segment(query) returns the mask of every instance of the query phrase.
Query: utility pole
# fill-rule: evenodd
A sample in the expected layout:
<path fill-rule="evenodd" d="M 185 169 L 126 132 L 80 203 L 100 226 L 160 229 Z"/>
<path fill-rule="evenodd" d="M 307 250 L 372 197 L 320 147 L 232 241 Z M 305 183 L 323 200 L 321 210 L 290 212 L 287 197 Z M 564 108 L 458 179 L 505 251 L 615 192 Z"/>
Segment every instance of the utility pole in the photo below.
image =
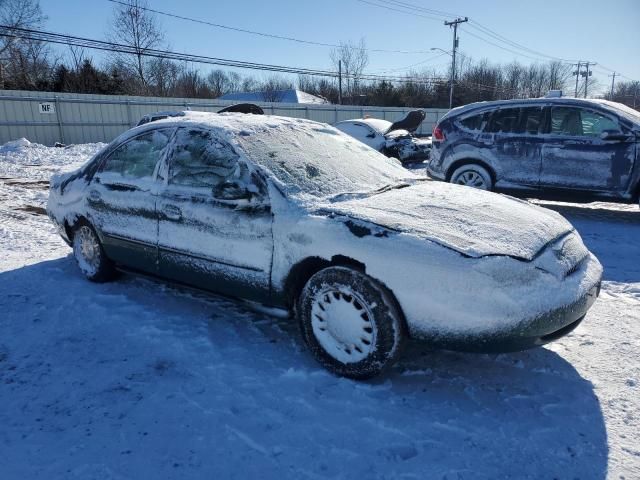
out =
<path fill-rule="evenodd" d="M 339 60 L 339 85 L 338 98 L 338 102 L 341 106 L 342 104 L 342 60 Z"/>
<path fill-rule="evenodd" d="M 456 52 L 459 42 L 457 35 L 457 30 L 458 24 L 463 23 L 468 21 L 468 17 L 464 17 L 464 19 L 460 18 L 456 18 L 455 20 L 449 22 L 445 21 L 444 24 L 446 26 L 453 26 L 453 37 L 452 60 L 451 75 L 450 84 L 450 88 L 449 109 L 452 109 L 453 103 L 453 97 L 455 77 L 456 57 Z"/>
<path fill-rule="evenodd" d="M 585 87 L 584 98 L 587 98 L 588 90 L 588 85 L 589 77 L 593 75 L 592 74 L 593 72 L 589 70 L 590 65 L 597 65 L 597 63 L 591 62 L 585 62 L 585 64 L 586 70 L 581 72 L 580 74 L 585 78 Z"/>
<path fill-rule="evenodd" d="M 617 74 L 616 72 L 613 72 L 613 74 L 608 76 L 612 77 L 611 91 L 610 96 L 610 100 L 613 100 L 614 94 L 615 76 L 616 78 Z"/>
<path fill-rule="evenodd" d="M 577 98 L 578 96 L 578 88 L 580 73 L 580 68 L 582 64 L 582 63 L 580 60 L 576 65 L 577 68 L 576 69 L 573 73 L 576 77 L 575 92 L 574 97 Z"/>

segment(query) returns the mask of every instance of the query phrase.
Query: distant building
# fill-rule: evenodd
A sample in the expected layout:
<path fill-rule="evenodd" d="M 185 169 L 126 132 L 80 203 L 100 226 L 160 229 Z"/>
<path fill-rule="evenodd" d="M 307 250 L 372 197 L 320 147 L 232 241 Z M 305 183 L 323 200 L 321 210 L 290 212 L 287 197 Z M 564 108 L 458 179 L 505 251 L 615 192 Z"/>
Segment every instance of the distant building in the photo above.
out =
<path fill-rule="evenodd" d="M 229 93 L 217 98 L 223 100 L 247 102 L 271 102 L 286 103 L 309 104 L 326 104 L 330 103 L 326 99 L 295 89 L 290 89 L 286 90 L 261 91 L 251 92 L 247 92 Z"/>

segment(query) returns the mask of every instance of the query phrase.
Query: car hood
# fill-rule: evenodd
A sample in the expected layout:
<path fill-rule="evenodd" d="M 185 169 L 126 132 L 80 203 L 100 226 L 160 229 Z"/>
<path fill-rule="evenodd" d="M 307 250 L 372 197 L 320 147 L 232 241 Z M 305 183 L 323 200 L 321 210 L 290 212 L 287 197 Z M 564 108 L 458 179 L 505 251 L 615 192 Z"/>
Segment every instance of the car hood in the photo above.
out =
<path fill-rule="evenodd" d="M 337 215 L 344 215 L 432 241 L 471 257 L 479 257 L 491 255 L 505 255 L 524 260 L 532 260 L 547 244 L 573 230 L 572 225 L 555 212 L 506 196 L 461 186 L 427 181 L 418 184 L 373 195 L 334 202 L 322 209 Z"/>
<path fill-rule="evenodd" d="M 396 130 L 406 130 L 410 132 L 414 132 L 420 125 L 424 119 L 426 115 L 425 111 L 421 110 L 415 110 L 410 112 L 402 119 L 391 124 L 387 131 L 385 133 L 387 134 Z"/>

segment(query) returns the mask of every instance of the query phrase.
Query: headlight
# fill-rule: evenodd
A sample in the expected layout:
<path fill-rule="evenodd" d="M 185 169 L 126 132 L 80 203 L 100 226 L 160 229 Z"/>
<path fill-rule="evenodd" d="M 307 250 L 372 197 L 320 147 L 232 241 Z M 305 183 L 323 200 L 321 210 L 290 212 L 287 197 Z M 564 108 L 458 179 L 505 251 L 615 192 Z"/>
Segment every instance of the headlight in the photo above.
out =
<path fill-rule="evenodd" d="M 534 262 L 536 267 L 553 275 L 559 279 L 562 279 L 574 273 L 588 256 L 589 252 L 583 243 L 578 233 L 573 231 L 547 247 L 545 249 Z"/>

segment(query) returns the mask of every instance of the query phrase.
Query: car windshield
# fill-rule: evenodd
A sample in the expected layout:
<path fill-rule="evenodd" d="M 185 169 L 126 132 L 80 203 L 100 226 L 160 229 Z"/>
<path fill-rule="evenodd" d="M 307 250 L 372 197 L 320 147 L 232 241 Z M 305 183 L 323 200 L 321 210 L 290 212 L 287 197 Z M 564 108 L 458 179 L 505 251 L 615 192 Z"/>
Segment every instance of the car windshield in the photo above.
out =
<path fill-rule="evenodd" d="M 612 109 L 613 109 L 633 122 L 640 125 L 640 112 L 620 103 L 608 101 L 602 101 L 605 105 Z"/>
<path fill-rule="evenodd" d="M 380 153 L 332 127 L 310 122 L 277 120 L 272 123 L 252 126 L 251 130 L 243 130 L 236 136 L 237 142 L 249 159 L 271 171 L 280 183 L 286 195 L 301 200 L 309 200 L 339 196 L 348 193 L 368 193 L 372 194 L 393 186 L 416 181 L 421 178 L 404 169 L 396 160 L 390 159 Z"/>

